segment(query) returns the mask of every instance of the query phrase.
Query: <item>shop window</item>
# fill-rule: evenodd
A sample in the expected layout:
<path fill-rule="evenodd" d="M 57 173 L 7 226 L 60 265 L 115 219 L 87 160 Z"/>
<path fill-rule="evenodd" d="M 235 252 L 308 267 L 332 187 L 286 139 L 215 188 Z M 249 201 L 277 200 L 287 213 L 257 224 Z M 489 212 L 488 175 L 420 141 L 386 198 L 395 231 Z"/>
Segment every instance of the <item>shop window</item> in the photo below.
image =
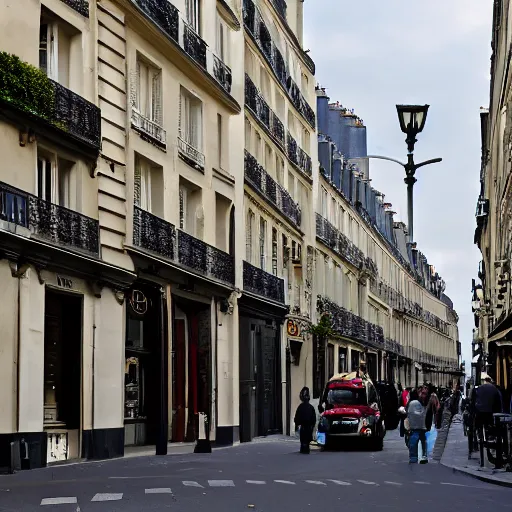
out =
<path fill-rule="evenodd" d="M 339 347 L 338 366 L 338 372 L 340 373 L 344 373 L 348 371 L 347 368 L 347 349 L 342 347 Z"/>

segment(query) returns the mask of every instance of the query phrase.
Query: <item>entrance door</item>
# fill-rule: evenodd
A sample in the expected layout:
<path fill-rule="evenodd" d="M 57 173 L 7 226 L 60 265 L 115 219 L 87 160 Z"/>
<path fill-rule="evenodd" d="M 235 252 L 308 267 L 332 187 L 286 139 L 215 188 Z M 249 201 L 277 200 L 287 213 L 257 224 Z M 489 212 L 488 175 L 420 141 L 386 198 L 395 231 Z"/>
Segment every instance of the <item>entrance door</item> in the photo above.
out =
<path fill-rule="evenodd" d="M 79 434 L 81 423 L 81 398 L 82 316 L 82 298 L 75 295 L 61 293 L 47 289 L 45 296 L 44 357 L 44 427 L 48 433 L 52 448 L 48 454 L 49 461 L 62 460 L 79 457 L 80 452 L 80 443 Z M 65 447 L 62 451 L 62 429 L 66 429 Z"/>
<path fill-rule="evenodd" d="M 240 398 L 240 442 L 250 442 L 257 434 L 256 422 L 257 416 L 256 383 L 256 325 L 247 318 L 240 316 L 240 336 L 239 340 L 240 346 L 239 352 Z"/>
<path fill-rule="evenodd" d="M 176 442 L 184 442 L 185 438 L 186 404 L 186 346 L 185 331 L 186 327 L 185 320 L 181 319 L 175 319 L 174 323 L 173 372 L 173 403 L 172 440 Z"/>

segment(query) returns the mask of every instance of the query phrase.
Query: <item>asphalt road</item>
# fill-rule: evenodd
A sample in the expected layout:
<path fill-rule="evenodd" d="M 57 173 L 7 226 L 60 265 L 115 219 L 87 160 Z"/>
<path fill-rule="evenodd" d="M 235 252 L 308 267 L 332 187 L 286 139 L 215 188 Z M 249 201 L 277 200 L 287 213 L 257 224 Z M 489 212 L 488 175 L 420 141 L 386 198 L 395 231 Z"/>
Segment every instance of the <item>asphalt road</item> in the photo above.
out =
<path fill-rule="evenodd" d="M 496 509 L 512 510 L 512 490 L 487 484 L 455 473 L 439 464 L 409 465 L 406 448 L 395 431 L 386 436 L 384 451 L 372 452 L 353 445 L 336 452 L 313 451 L 310 455 L 299 455 L 297 441 L 272 438 L 217 451 L 209 455 L 178 455 L 162 457 L 142 457 L 63 466 L 25 472 L 8 476 L 0 476 L 0 511 L 77 512 L 157 511 L 170 510 L 177 512 L 240 512 L 244 511 L 273 512 L 288 510 L 303 512 L 350 507 L 354 510 L 408 510 L 416 512 L 435 512 L 462 510 L 466 512 Z"/>

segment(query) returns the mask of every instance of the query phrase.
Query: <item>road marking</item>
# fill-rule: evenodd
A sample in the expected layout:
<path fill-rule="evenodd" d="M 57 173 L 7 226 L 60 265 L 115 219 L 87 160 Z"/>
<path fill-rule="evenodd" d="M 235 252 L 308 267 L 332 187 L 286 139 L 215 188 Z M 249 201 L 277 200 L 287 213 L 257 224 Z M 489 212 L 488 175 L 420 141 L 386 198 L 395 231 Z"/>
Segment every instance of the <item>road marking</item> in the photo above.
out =
<path fill-rule="evenodd" d="M 266 481 L 247 480 L 246 480 L 247 485 L 248 484 L 257 485 L 265 485 L 266 483 Z"/>
<path fill-rule="evenodd" d="M 277 483 L 291 485 L 296 485 L 296 483 L 291 481 L 281 480 L 274 480 L 275 483 Z"/>
<path fill-rule="evenodd" d="M 77 502 L 77 498 L 75 497 L 58 497 L 56 498 L 46 498 L 42 499 L 40 504 L 41 506 L 48 505 L 69 504 L 76 504 Z"/>
<path fill-rule="evenodd" d="M 325 486 L 326 484 L 325 482 L 319 481 L 309 480 L 304 481 L 309 484 L 317 485 L 321 485 Z"/>
<path fill-rule="evenodd" d="M 148 488 L 150 489 L 145 489 L 145 494 L 172 494 L 172 490 L 169 488 Z"/>
<path fill-rule="evenodd" d="M 446 485 L 462 487 L 468 487 L 467 485 L 455 483 L 443 482 L 441 482 L 441 485 Z"/>
<path fill-rule="evenodd" d="M 212 487 L 233 487 L 235 486 L 233 481 L 231 480 L 208 480 L 209 486 Z"/>
<path fill-rule="evenodd" d="M 415 484 L 422 485 L 430 485 L 430 482 L 418 481 L 414 481 L 413 483 Z"/>
<path fill-rule="evenodd" d="M 94 502 L 113 501 L 117 501 L 122 499 L 123 495 L 123 493 L 97 493 L 92 499 L 91 501 Z"/>
<path fill-rule="evenodd" d="M 193 481 L 182 481 L 182 483 L 184 486 L 193 487 L 203 488 L 203 486 L 197 482 Z"/>
<path fill-rule="evenodd" d="M 389 481 L 388 481 L 383 482 L 390 485 L 400 486 L 404 485 L 401 483 Z"/>
<path fill-rule="evenodd" d="M 328 480 L 338 485 L 347 486 L 353 485 L 351 483 L 343 481 L 335 480 Z"/>
<path fill-rule="evenodd" d="M 363 480 L 356 480 L 359 482 L 366 485 L 379 485 L 374 482 Z"/>

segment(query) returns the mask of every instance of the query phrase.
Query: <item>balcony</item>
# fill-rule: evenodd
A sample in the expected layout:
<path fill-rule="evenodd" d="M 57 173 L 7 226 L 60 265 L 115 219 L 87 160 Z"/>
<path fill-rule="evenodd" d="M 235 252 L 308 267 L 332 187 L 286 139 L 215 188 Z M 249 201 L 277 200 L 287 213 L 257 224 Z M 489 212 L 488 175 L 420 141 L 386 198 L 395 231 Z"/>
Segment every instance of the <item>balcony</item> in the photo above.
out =
<path fill-rule="evenodd" d="M 359 249 L 342 233 L 336 228 L 326 219 L 317 213 L 316 216 L 316 237 L 334 252 L 358 269 L 362 269 L 371 264 L 367 263 L 363 252 Z"/>
<path fill-rule="evenodd" d="M 159 125 L 141 114 L 132 106 L 131 115 L 131 122 L 132 126 L 141 136 L 143 138 L 163 149 L 166 149 L 166 131 Z"/>
<path fill-rule="evenodd" d="M 89 0 L 62 0 L 63 2 L 85 17 L 89 17 Z"/>
<path fill-rule="evenodd" d="M 53 244 L 74 249 L 95 256 L 99 256 L 99 222 L 96 220 L 64 207 L 46 201 L 36 196 L 2 183 L 0 183 L 0 220 L 18 225 L 28 229 L 35 238 L 51 242 Z"/>
<path fill-rule="evenodd" d="M 22 61 L 17 57 L 0 51 L 0 111 L 10 118 L 19 126 L 28 126 L 37 133 L 43 132 L 46 136 L 59 142 L 66 141 L 75 148 L 95 157 L 99 154 L 101 142 L 101 116 L 100 109 L 77 94 L 48 78 L 44 72 Z"/>
<path fill-rule="evenodd" d="M 189 164 L 204 173 L 205 162 L 205 158 L 204 154 L 197 149 L 192 145 L 186 141 L 184 139 L 181 134 L 181 129 L 177 140 L 178 144 L 179 155 Z"/>
<path fill-rule="evenodd" d="M 205 41 L 195 32 L 193 28 L 186 24 L 184 26 L 184 49 L 187 54 L 194 60 L 205 70 L 207 69 L 206 54 L 206 50 L 207 46 Z"/>
<path fill-rule="evenodd" d="M 276 209 L 296 227 L 300 229 L 301 221 L 301 213 L 300 206 L 294 202 L 289 193 L 270 176 L 250 153 L 245 150 L 245 179 L 248 184 L 265 198 Z"/>
<path fill-rule="evenodd" d="M 271 0 L 271 2 L 276 10 L 283 19 L 286 20 L 287 12 L 287 5 L 285 0 Z"/>
<path fill-rule="evenodd" d="M 288 74 L 285 61 L 280 51 L 272 40 L 271 35 L 261 15 L 255 5 L 253 0 L 244 0 L 243 5 L 243 14 L 244 26 L 253 38 L 275 74 L 276 78 L 287 92 L 290 99 L 298 111 L 313 129 L 316 127 L 316 120 L 314 111 L 309 105 L 301 93 L 299 88 Z"/>
<path fill-rule="evenodd" d="M 310 157 L 299 147 L 296 141 L 288 131 L 287 138 L 287 154 L 290 161 L 295 165 L 304 173 L 310 177 L 312 173 L 312 161 Z"/>
<path fill-rule="evenodd" d="M 234 286 L 235 276 L 234 258 L 228 254 L 180 230 L 176 230 L 174 225 L 140 208 L 135 205 L 133 223 L 133 244 L 156 255 L 164 258 L 170 262 L 189 269 L 195 273 Z"/>
<path fill-rule="evenodd" d="M 284 148 L 285 144 L 284 130 L 284 126 L 276 114 L 271 109 L 249 76 L 246 73 L 245 78 L 245 105 L 252 111 L 254 115 L 263 125 L 266 129 L 268 134 L 274 138 L 277 144 Z"/>
<path fill-rule="evenodd" d="M 371 323 L 365 320 L 340 306 L 336 303 L 328 298 L 323 296 L 317 296 L 317 309 L 320 314 L 329 314 L 332 322 L 332 328 L 336 331 L 338 335 L 358 341 L 364 345 L 379 348 L 384 348 L 385 340 L 382 327 Z"/>
<path fill-rule="evenodd" d="M 220 84 L 226 91 L 226 92 L 231 93 L 232 80 L 232 76 L 231 69 L 220 59 L 215 55 L 213 55 L 213 73 L 216 79 Z"/>
<path fill-rule="evenodd" d="M 243 289 L 246 291 L 283 304 L 285 303 L 284 292 L 284 280 L 277 277 L 259 268 L 254 266 L 243 260 Z"/>
<path fill-rule="evenodd" d="M 171 38 L 177 43 L 179 39 L 179 11 L 174 5 L 167 0 L 132 0 L 145 14 Z"/>

